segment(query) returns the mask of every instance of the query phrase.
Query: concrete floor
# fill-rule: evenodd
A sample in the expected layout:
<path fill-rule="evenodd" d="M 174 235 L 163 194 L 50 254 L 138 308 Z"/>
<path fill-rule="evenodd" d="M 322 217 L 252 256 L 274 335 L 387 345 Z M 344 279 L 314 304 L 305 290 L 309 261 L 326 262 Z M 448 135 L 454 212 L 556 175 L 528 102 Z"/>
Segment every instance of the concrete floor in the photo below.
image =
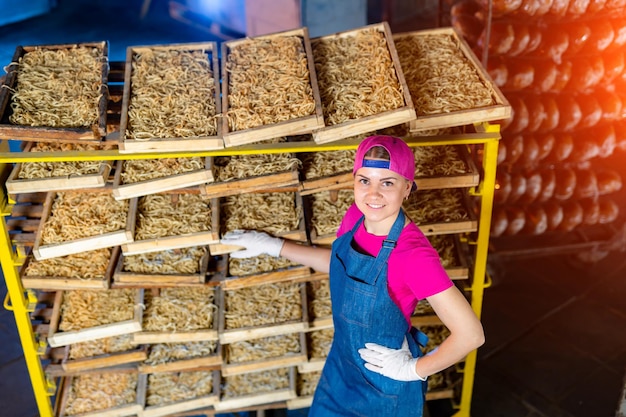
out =
<path fill-rule="evenodd" d="M 489 257 L 494 285 L 485 291 L 482 317 L 488 342 L 479 350 L 471 415 L 479 417 L 614 417 L 621 400 L 626 363 L 626 245 L 622 245 L 596 263 L 582 263 L 572 254 L 545 254 L 528 259 Z M 154 1 L 144 19 L 140 19 L 142 2 L 115 0 L 103 1 L 59 0 L 59 6 L 47 15 L 0 27 L 0 63 L 8 64 L 17 45 L 85 42 L 106 40 L 110 42 L 111 61 L 124 61 L 126 46 L 133 45 L 220 40 L 217 36 L 173 20 L 169 17 L 165 1 Z M 6 417 L 34 417 L 38 415 L 19 342 L 12 313 L 0 309 L 0 415 Z M 447 401 L 429 403 L 431 417 L 447 417 L 454 413 Z M 4 298 L 6 291 L 4 280 L 0 280 L 0 297 Z M 289 414 L 305 416 L 305 410 Z"/>

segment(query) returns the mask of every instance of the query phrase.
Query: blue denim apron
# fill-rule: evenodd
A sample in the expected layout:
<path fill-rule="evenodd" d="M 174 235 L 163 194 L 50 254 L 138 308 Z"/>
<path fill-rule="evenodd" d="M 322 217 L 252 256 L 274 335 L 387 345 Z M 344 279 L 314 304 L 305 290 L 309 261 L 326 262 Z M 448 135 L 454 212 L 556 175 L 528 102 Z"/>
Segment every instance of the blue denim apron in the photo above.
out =
<path fill-rule="evenodd" d="M 364 219 L 362 217 L 350 232 L 344 234 L 333 242 L 330 269 L 330 288 L 334 328 L 334 339 L 315 393 L 308 417 L 347 416 L 373 416 L 377 417 L 392 416 L 422 416 L 427 383 L 422 381 L 408 382 L 397 381 L 366 369 L 357 349 L 364 347 L 366 342 L 373 342 L 390 348 L 399 349 L 406 338 L 414 358 L 423 355 L 420 346 L 425 346 L 428 337 L 414 328 L 410 329 L 402 312 L 390 297 L 387 288 L 387 261 L 404 226 L 405 216 L 401 210 L 377 257 L 367 255 L 354 248 L 353 235 Z"/>

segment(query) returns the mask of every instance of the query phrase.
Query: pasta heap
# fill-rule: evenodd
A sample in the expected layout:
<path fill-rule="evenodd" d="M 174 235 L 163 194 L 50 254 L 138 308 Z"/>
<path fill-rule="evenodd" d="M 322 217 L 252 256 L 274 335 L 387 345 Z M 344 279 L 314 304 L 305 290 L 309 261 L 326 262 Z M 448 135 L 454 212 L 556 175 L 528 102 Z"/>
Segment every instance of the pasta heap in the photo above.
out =
<path fill-rule="evenodd" d="M 128 111 L 128 124 L 125 134 L 128 139 L 147 140 L 154 138 L 181 138 L 211 136 L 217 135 L 217 114 L 215 98 L 215 79 L 207 51 L 201 50 L 192 51 L 149 49 L 142 48 L 140 52 L 134 53 L 132 57 L 131 93 Z"/>
<path fill-rule="evenodd" d="M 64 331 L 80 330 L 87 328 L 134 319 L 135 303 L 138 289 L 110 289 L 105 291 L 77 290 L 63 292 L 63 296 L 61 308 L 61 320 L 59 324 L 59 330 Z"/>
<path fill-rule="evenodd" d="M 177 288 L 162 288 L 159 295 L 155 296 L 150 292 L 145 292 L 145 310 L 143 316 L 143 331 L 183 331 L 207 329 L 213 328 L 214 316 L 218 309 L 215 303 L 215 289 L 211 287 L 181 287 Z"/>
<path fill-rule="evenodd" d="M 431 244 L 437 251 L 440 257 L 441 263 L 444 268 L 448 268 L 457 265 L 457 260 L 456 249 L 453 237 L 448 235 L 433 235 L 427 237 Z"/>
<path fill-rule="evenodd" d="M 79 359 L 132 350 L 135 346 L 132 342 L 132 335 L 122 335 L 118 336 L 110 337 L 85 342 L 75 343 L 69 345 L 69 359 Z"/>
<path fill-rule="evenodd" d="M 283 257 L 275 257 L 263 254 L 255 257 L 247 258 L 235 258 L 229 257 L 229 276 L 243 276 L 256 274 L 273 271 L 299 265 Z"/>
<path fill-rule="evenodd" d="M 395 44 L 402 69 L 416 112 L 418 116 L 437 114 L 488 106 L 495 103 L 491 91 L 479 76 L 476 70 L 462 52 L 458 40 L 449 35 L 433 35 L 423 36 L 403 36 L 395 39 Z"/>
<path fill-rule="evenodd" d="M 224 297 L 225 325 L 225 329 L 234 329 L 251 326 L 257 326 L 280 323 L 302 319 L 302 306 L 300 290 L 300 285 L 296 283 L 276 283 L 225 291 Z"/>
<path fill-rule="evenodd" d="M 332 175 L 336 175 L 340 173 L 351 172 L 354 165 L 354 161 L 356 150 L 337 150 L 339 151 L 318 152 L 306 153 L 303 159 L 304 173 L 306 179 L 314 179 Z"/>
<path fill-rule="evenodd" d="M 257 394 L 275 391 L 288 388 L 290 385 L 289 370 L 285 368 L 270 370 L 223 377 L 222 393 L 224 398 L 233 398 L 243 396 L 249 394 Z"/>
<path fill-rule="evenodd" d="M 186 173 L 206 169 L 205 164 L 203 159 L 199 157 L 187 157 L 185 158 L 166 158 L 148 159 L 126 160 L 122 162 L 121 184 L 129 184 Z"/>
<path fill-rule="evenodd" d="M 81 176 L 98 173 L 102 165 L 102 161 L 78 161 L 56 162 L 43 162 L 25 162 L 21 164 L 21 168 L 18 175 L 18 179 L 31 179 L 60 177 Z M 110 147 L 91 144 L 51 143 L 45 142 L 38 142 L 31 147 L 29 152 L 46 152 L 69 151 L 87 151 L 107 149 Z"/>
<path fill-rule="evenodd" d="M 324 191 L 312 194 L 312 209 L 311 224 L 315 229 L 318 236 L 336 233 L 343 218 L 347 210 L 354 203 L 354 194 L 352 190 L 338 190 L 336 191 Z M 332 197 L 337 195 L 335 202 Z"/>
<path fill-rule="evenodd" d="M 102 64 L 105 60 L 102 48 L 87 46 L 74 46 L 66 49 L 35 49 L 26 53 L 19 58 L 16 89 L 13 93 L 11 102 L 12 114 L 8 117 L 11 123 L 20 125 L 60 127 L 91 127 L 98 124 L 102 81 Z"/>
<path fill-rule="evenodd" d="M 446 176 L 464 174 L 467 172 L 467 168 L 455 146 L 447 145 L 441 146 L 428 146 L 415 148 L 414 152 L 416 168 L 416 177 L 425 177 Z"/>
<path fill-rule="evenodd" d="M 83 280 L 98 279 L 103 279 L 106 275 L 107 269 L 111 259 L 112 251 L 109 247 L 90 251 L 37 261 L 32 257 L 25 270 L 24 275 L 29 276 L 48 277 L 53 278 L 57 277 L 74 278 Z"/>
<path fill-rule="evenodd" d="M 318 384 L 319 380 L 321 376 L 321 371 L 312 371 L 314 372 L 299 373 L 298 376 L 297 388 L 299 396 L 311 396 L 313 395 Z"/>
<path fill-rule="evenodd" d="M 311 41 L 324 118 L 327 125 L 336 125 L 351 120 L 358 119 L 403 107 L 405 102 L 385 37 L 383 33 L 373 28 L 359 31 L 353 36 L 321 38 Z"/>
<path fill-rule="evenodd" d="M 128 200 L 116 201 L 111 193 L 97 193 L 75 192 L 58 192 L 52 205 L 51 215 L 42 226 L 42 244 L 49 244 L 69 241 L 81 238 L 97 236 L 107 233 L 125 229 L 128 215 Z"/>
<path fill-rule="evenodd" d="M 237 155 L 218 157 L 214 158 L 214 165 L 217 172 L 216 176 L 217 180 L 223 182 L 231 180 L 240 179 L 294 170 L 300 166 L 300 160 L 291 154 L 281 153 L 259 153 L 247 155 Z M 262 143 L 278 143 L 285 142 L 285 138 L 275 138 L 277 139 L 259 142 Z"/>
<path fill-rule="evenodd" d="M 184 372 L 161 372 L 148 375 L 148 381 L 146 397 L 146 406 L 154 406 L 168 404 L 180 401 L 189 400 L 205 396 L 211 395 L 213 391 L 213 373 L 209 371 L 188 371 Z"/>
<path fill-rule="evenodd" d="M 319 330 L 307 333 L 307 339 L 309 355 L 311 359 L 323 358 L 327 357 L 330 350 L 334 335 L 334 329 L 332 328 L 327 329 Z"/>
<path fill-rule="evenodd" d="M 251 340 L 236 342 L 226 345 L 226 363 L 240 363 L 272 358 L 278 358 L 290 354 L 296 354 L 302 351 L 299 335 L 296 332 L 291 334 L 280 335 Z"/>
<path fill-rule="evenodd" d="M 274 193 L 251 193 L 225 197 L 221 206 L 223 210 L 223 217 L 226 231 L 231 231 L 239 229 L 243 229 L 264 231 L 271 234 L 277 234 L 297 230 L 303 209 L 295 204 L 295 192 L 276 192 Z"/>
<path fill-rule="evenodd" d="M 205 247 L 193 247 L 152 252 L 134 255 L 125 255 L 123 259 L 123 271 L 128 272 L 147 274 L 193 274 L 200 273 L 203 257 L 207 255 L 207 251 Z"/>
<path fill-rule="evenodd" d="M 165 343 L 155 344 L 151 346 L 149 356 L 144 362 L 146 365 L 155 365 L 174 362 L 181 360 L 190 359 L 209 356 L 215 354 L 217 347 L 217 341 L 200 341 L 198 342 L 174 343 Z"/>
<path fill-rule="evenodd" d="M 74 376 L 70 387 L 65 414 L 69 416 L 109 409 L 118 406 L 132 404 L 137 401 L 137 390 L 138 373 L 119 373 L 107 372 L 105 373 L 90 373 Z"/>
<path fill-rule="evenodd" d="M 198 194 L 152 194 L 140 198 L 138 204 L 138 214 L 136 223 L 135 236 L 135 241 L 151 239 L 168 236 L 177 236 L 211 230 L 211 212 L 210 199 Z"/>
<path fill-rule="evenodd" d="M 332 313 L 331 306 L 329 280 L 316 280 L 314 281 L 307 282 L 307 293 L 309 309 L 309 313 L 312 318 L 318 318 L 329 317 Z"/>
<path fill-rule="evenodd" d="M 228 107 L 227 114 L 229 130 L 238 131 L 312 115 L 316 111 L 306 53 L 303 44 L 303 39 L 297 36 L 281 36 L 262 39 L 248 39 L 229 48 L 226 60 L 226 70 L 228 74 Z"/>
<path fill-rule="evenodd" d="M 469 214 L 463 204 L 463 197 L 461 191 L 457 189 L 452 188 L 448 189 L 424 190 L 410 194 L 408 199 L 403 203 L 403 207 L 407 214 L 416 224 L 420 224 L 440 222 L 447 222 L 465 220 L 469 218 Z"/>

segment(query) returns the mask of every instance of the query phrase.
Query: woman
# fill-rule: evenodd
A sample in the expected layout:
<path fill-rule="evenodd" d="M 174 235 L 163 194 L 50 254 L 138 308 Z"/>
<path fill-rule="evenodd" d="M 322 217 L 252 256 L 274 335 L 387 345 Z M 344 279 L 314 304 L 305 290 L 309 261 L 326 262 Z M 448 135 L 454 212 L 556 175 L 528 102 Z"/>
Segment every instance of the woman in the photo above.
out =
<path fill-rule="evenodd" d="M 263 253 L 279 256 L 330 274 L 330 288 L 335 336 L 308 416 L 422 416 L 427 377 L 451 366 L 484 343 L 482 325 L 461 292 L 454 286 L 441 265 L 439 256 L 419 229 L 403 212 L 402 203 L 415 188 L 413 151 L 399 138 L 388 136 L 371 136 L 362 141 L 357 149 L 354 168 L 354 203 L 344 216 L 331 250 L 301 245 L 257 232 L 236 232 L 225 235 L 222 243 L 244 246 L 245 250 L 232 253 L 233 257 L 252 257 Z M 426 299 L 451 334 L 439 346 L 423 357 L 422 350 L 428 338 L 411 326 L 410 317 L 420 299 Z"/>

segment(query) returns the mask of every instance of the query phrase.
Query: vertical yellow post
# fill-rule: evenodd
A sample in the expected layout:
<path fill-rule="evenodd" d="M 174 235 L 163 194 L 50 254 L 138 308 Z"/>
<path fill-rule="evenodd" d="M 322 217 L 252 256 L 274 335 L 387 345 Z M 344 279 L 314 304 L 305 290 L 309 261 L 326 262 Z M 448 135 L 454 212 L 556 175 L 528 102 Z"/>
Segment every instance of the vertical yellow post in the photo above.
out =
<path fill-rule="evenodd" d="M 4 216 L 9 215 L 7 196 L 0 191 L 0 206 L 2 217 L 0 221 L 0 259 L 11 305 L 9 309 L 13 311 L 15 320 L 34 394 L 40 417 L 53 417 L 53 410 L 48 393 L 47 382 L 37 351 L 37 342 L 34 335 L 28 309 L 28 301 L 21 283 L 17 269 L 14 262 L 14 255 Z"/>
<path fill-rule="evenodd" d="M 491 139 L 484 142 L 483 157 L 483 176 L 479 192 L 481 199 L 481 203 L 475 254 L 474 272 L 471 290 L 471 304 L 474 311 L 480 319 L 481 315 L 484 294 L 488 248 L 495 185 L 498 149 L 498 139 Z M 477 351 L 473 351 L 466 357 L 459 409 L 453 417 L 469 417 L 474 383 L 477 358 Z M 499 125 L 487 125 L 485 129 L 489 133 L 499 132 Z"/>

